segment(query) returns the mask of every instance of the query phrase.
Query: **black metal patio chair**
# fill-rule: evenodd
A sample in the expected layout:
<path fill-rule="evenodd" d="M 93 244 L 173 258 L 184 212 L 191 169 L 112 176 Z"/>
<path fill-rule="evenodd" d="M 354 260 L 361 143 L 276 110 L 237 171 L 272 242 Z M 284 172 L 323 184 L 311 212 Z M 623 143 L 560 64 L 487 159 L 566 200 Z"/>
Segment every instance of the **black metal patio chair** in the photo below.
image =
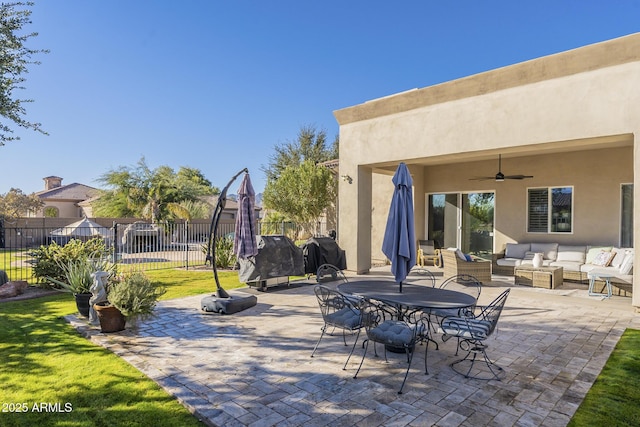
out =
<path fill-rule="evenodd" d="M 488 305 L 483 307 L 478 306 L 479 313 L 472 317 L 468 316 L 461 316 L 445 317 L 440 324 L 439 330 L 443 335 L 443 340 L 453 337 L 459 338 L 458 348 L 467 352 L 465 357 L 454 362 L 450 365 L 454 371 L 463 375 L 467 378 L 471 378 L 487 380 L 495 379 L 500 380 L 504 370 L 488 357 L 486 350 L 487 346 L 486 341 L 494 332 L 510 291 L 508 288 Z"/>
<path fill-rule="evenodd" d="M 359 373 L 365 359 L 370 341 L 374 342 L 374 350 L 375 356 L 378 356 L 375 346 L 375 343 L 379 343 L 384 344 L 385 348 L 384 352 L 385 360 L 387 362 L 387 347 L 405 352 L 407 359 L 407 369 L 401 387 L 397 394 L 402 394 L 403 388 L 408 376 L 415 350 L 415 346 L 422 329 L 421 324 L 412 324 L 402 320 L 397 320 L 394 315 L 398 308 L 377 301 L 363 300 L 361 307 L 362 313 L 362 317 L 367 337 L 363 344 L 365 348 L 361 362 L 354 376 L 354 380 Z"/>
<path fill-rule="evenodd" d="M 360 300 L 348 297 L 337 291 L 322 285 L 317 285 L 314 289 L 324 322 L 324 324 L 321 329 L 321 334 L 310 357 L 314 356 L 322 339 L 326 333 L 332 335 L 334 330 L 338 329 L 342 330 L 344 345 L 347 346 L 346 336 L 348 332 L 356 335 L 351 350 L 343 368 L 345 370 L 349 360 L 354 351 L 360 332 L 363 327 L 361 311 L 357 304 L 361 301 Z M 331 332 L 327 332 L 328 327 L 332 329 Z"/>
<path fill-rule="evenodd" d="M 423 284 L 432 287 L 436 287 L 436 278 L 434 274 L 430 271 L 424 268 L 420 267 L 414 267 L 410 272 L 410 274 L 405 281 L 406 283 L 419 284 Z"/>
<path fill-rule="evenodd" d="M 335 266 L 331 264 L 323 264 L 318 267 L 316 274 L 316 281 L 319 283 L 327 281 L 334 281 L 338 280 L 344 283 L 348 281 L 344 273 L 340 269 Z"/>
<path fill-rule="evenodd" d="M 461 274 L 450 277 L 444 280 L 440 286 L 440 289 L 447 289 L 465 293 L 474 297 L 476 301 L 477 301 L 481 293 L 482 287 L 482 283 L 473 276 L 466 274 Z M 433 309 L 424 315 L 429 317 L 429 323 L 432 327 L 432 331 L 436 332 L 435 327 L 443 318 L 453 316 L 463 316 L 468 315 L 473 316 L 473 312 L 475 305 L 461 309 Z M 456 347 L 456 356 L 458 351 Z"/>

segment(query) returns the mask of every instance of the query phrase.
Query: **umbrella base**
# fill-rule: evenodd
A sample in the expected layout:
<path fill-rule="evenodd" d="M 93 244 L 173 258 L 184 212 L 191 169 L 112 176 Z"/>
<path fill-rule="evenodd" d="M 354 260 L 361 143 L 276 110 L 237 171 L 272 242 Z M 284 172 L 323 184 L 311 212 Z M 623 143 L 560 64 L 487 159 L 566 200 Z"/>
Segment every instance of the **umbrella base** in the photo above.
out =
<path fill-rule="evenodd" d="M 201 310 L 206 313 L 234 314 L 254 306 L 257 304 L 257 297 L 253 295 L 243 295 L 241 296 L 236 294 L 231 296 L 228 298 L 220 298 L 214 295 L 206 297 L 201 300 Z"/>

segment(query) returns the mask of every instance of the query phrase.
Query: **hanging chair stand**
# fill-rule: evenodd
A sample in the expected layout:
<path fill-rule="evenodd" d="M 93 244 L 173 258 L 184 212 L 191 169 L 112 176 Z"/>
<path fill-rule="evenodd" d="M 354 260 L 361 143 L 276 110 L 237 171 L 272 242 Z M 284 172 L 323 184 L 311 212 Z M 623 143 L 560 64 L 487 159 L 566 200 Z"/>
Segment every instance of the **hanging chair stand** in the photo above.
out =
<path fill-rule="evenodd" d="M 216 264 L 215 252 L 217 237 L 217 232 L 220 218 L 226 205 L 227 197 L 227 192 L 232 183 L 243 173 L 248 173 L 248 169 L 244 168 L 233 176 L 220 194 L 212 217 L 209 234 L 207 252 L 205 262 L 211 262 L 214 278 L 216 285 L 216 294 L 201 299 L 201 308 L 204 313 L 213 313 L 232 314 L 257 305 L 257 298 L 253 295 L 229 295 L 222 287 L 219 281 Z"/>

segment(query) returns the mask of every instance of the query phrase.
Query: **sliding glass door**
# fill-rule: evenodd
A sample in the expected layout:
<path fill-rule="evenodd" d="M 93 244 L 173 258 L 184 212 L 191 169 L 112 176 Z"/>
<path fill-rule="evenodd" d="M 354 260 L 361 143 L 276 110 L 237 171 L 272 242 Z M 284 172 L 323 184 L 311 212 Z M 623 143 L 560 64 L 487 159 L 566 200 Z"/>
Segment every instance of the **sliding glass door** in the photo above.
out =
<path fill-rule="evenodd" d="M 434 240 L 437 247 L 457 247 L 466 253 L 470 253 L 490 260 L 493 249 L 494 192 L 489 193 L 464 193 L 432 194 L 428 196 L 428 204 L 427 208 L 428 214 L 428 238 Z"/>

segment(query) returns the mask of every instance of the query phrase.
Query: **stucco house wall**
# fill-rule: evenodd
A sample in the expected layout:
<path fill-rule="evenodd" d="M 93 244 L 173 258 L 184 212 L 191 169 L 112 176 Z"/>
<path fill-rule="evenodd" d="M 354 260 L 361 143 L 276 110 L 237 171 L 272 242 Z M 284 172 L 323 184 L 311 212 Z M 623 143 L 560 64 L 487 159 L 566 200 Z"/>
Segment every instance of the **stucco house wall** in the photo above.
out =
<path fill-rule="evenodd" d="M 536 235 L 535 241 L 557 241 L 616 244 L 619 237 L 620 184 L 634 183 L 634 197 L 637 201 L 640 188 L 635 181 L 640 164 L 636 139 L 640 131 L 640 33 L 628 36 L 545 57 L 430 87 L 417 89 L 336 111 L 335 115 L 340 125 L 340 172 L 355 177 L 352 183 L 340 182 L 339 236 L 341 245 L 346 251 L 348 268 L 361 272 L 367 271 L 378 254 L 389 202 L 391 189 L 380 187 L 380 176 L 389 179 L 400 161 L 407 163 L 413 176 L 417 237 L 425 236 L 425 194 L 431 192 L 496 190 L 494 251 L 498 251 L 509 241 L 535 240 L 525 231 L 526 187 L 574 185 L 575 226 L 572 235 Z M 534 179 L 519 181 L 469 181 L 471 177 L 496 174 L 498 153 L 503 156 L 503 173 L 532 174 Z M 639 207 L 634 207 L 634 237 L 638 236 Z M 634 305 L 640 305 L 640 292 L 634 292 Z"/>

